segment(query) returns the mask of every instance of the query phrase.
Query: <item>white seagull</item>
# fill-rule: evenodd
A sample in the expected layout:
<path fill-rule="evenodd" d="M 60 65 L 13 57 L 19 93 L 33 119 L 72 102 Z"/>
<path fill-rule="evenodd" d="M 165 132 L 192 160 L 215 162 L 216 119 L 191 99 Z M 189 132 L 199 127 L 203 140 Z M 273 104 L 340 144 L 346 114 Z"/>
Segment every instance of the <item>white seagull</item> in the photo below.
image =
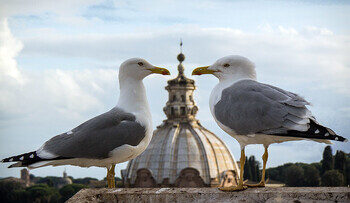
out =
<path fill-rule="evenodd" d="M 117 105 L 109 111 L 91 119 L 83 123 L 77 127 L 65 133 L 55 136 L 43 144 L 38 150 L 16 156 L 13 156 L 2 160 L 2 162 L 18 162 L 8 167 L 21 167 L 36 168 L 50 165 L 54 166 L 65 165 L 71 165 L 83 167 L 87 167 L 94 166 L 107 168 L 107 180 L 109 188 L 115 188 L 114 173 L 115 164 L 127 161 L 136 157 L 146 149 L 152 137 L 152 121 L 146 94 L 145 88 L 142 81 L 145 77 L 153 73 L 166 75 L 170 75 L 169 70 L 153 66 L 145 60 L 140 58 L 132 58 L 121 64 L 119 71 L 120 97 Z"/>
<path fill-rule="evenodd" d="M 194 69 L 191 75 L 212 74 L 219 79 L 219 82 L 214 88 L 211 93 L 209 103 L 211 112 L 219 127 L 238 141 L 241 147 L 241 154 L 240 163 L 241 167 L 239 184 L 235 187 L 218 188 L 225 191 L 236 191 L 245 189 L 247 186 L 256 187 L 265 187 L 265 170 L 268 157 L 268 148 L 270 144 L 298 140 L 311 140 L 323 143 L 330 143 L 329 140 L 346 141 L 346 139 L 338 135 L 330 129 L 318 124 L 318 123 L 306 106 L 310 103 L 296 94 L 267 84 L 260 83 L 256 81 L 256 73 L 254 64 L 246 58 L 241 56 L 232 55 L 224 57 L 216 61 L 213 65 Z M 244 185 L 243 178 L 243 171 L 245 159 L 245 146 L 251 144 L 261 144 L 265 147 L 265 151 L 262 157 L 263 161 L 263 165 L 262 178 L 259 184 L 253 185 Z"/>

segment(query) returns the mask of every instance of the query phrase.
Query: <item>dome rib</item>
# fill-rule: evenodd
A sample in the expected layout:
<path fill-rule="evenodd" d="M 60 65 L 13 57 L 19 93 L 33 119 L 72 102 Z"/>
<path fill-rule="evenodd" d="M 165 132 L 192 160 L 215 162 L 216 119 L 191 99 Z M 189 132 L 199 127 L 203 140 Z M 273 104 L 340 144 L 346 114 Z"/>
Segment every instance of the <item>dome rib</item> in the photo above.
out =
<path fill-rule="evenodd" d="M 177 171 L 178 147 L 179 143 L 177 138 L 179 137 L 179 134 L 181 130 L 178 125 L 176 128 L 172 141 L 172 147 L 171 145 L 172 151 L 170 159 L 171 160 L 170 165 L 171 165 L 169 173 L 169 177 L 170 183 L 172 183 L 174 182 L 176 177 L 177 177 Z"/>
<path fill-rule="evenodd" d="M 192 132 L 196 139 L 198 147 L 199 145 L 201 149 L 200 151 L 204 154 L 200 154 L 200 159 L 205 159 L 202 162 L 204 166 L 206 174 L 201 174 L 200 172 L 200 176 L 204 177 L 204 181 L 206 184 L 210 184 L 210 169 L 207 151 L 205 146 L 203 142 L 203 138 L 202 140 L 200 136 L 193 128 L 191 128 Z"/>
<path fill-rule="evenodd" d="M 166 168 L 165 169 L 166 160 L 164 160 L 167 154 L 168 153 L 162 153 L 159 160 L 159 166 L 157 171 L 158 171 L 156 179 L 157 183 L 161 183 L 164 176 L 164 175 Z M 169 128 L 168 130 L 167 128 L 167 132 L 163 141 L 161 150 L 162 152 L 166 152 L 166 151 L 169 147 L 169 139 L 171 136 L 170 132 L 171 132 L 173 128 Z"/>
<path fill-rule="evenodd" d="M 211 169 L 209 173 L 211 177 L 219 177 L 219 173 L 220 173 L 219 169 L 218 165 L 219 167 L 218 161 L 216 157 L 217 157 L 217 155 L 214 148 L 212 143 L 205 134 L 202 129 L 198 128 L 198 129 L 205 138 L 208 144 L 209 147 L 210 145 L 210 149 L 212 154 L 215 158 L 214 161 L 215 159 L 215 167 L 212 167 L 216 169 L 216 173 L 215 174 L 211 174 L 212 170 L 211 172 Z M 208 162 L 208 164 L 209 166 L 209 163 L 213 163 L 212 162 Z"/>

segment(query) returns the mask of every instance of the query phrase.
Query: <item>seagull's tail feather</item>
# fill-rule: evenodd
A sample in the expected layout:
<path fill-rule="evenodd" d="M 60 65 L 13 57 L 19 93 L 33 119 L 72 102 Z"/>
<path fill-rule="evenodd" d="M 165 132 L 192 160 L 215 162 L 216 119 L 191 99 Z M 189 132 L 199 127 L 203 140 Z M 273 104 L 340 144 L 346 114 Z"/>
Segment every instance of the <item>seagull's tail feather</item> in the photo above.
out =
<path fill-rule="evenodd" d="M 10 165 L 9 168 L 18 167 L 25 167 L 30 163 L 36 162 L 41 158 L 36 155 L 36 151 L 34 151 L 32 152 L 26 153 L 10 157 L 6 158 L 2 160 L 3 163 L 10 162 L 17 162 L 17 163 Z"/>
<path fill-rule="evenodd" d="M 22 165 L 22 162 L 17 162 L 17 163 L 11 165 L 7 168 L 21 167 L 25 167 Z"/>
<path fill-rule="evenodd" d="M 276 133 L 272 135 L 295 137 L 308 139 L 317 140 L 322 141 L 320 142 L 330 143 L 329 140 L 333 140 L 338 141 L 345 142 L 349 141 L 347 139 L 343 137 L 338 135 L 332 130 L 319 124 L 314 120 L 310 118 L 310 124 L 309 122 L 310 128 L 306 131 L 289 130 L 285 133 Z"/>
<path fill-rule="evenodd" d="M 26 153 L 15 156 L 9 157 L 2 160 L 1 162 L 5 163 L 8 162 L 18 162 L 16 163 L 11 165 L 7 168 L 21 167 L 25 167 L 34 168 L 40 167 L 45 165 L 51 161 L 55 160 L 66 159 L 65 157 L 57 157 L 53 159 L 44 159 L 38 156 L 36 151 L 31 152 L 27 153 Z"/>

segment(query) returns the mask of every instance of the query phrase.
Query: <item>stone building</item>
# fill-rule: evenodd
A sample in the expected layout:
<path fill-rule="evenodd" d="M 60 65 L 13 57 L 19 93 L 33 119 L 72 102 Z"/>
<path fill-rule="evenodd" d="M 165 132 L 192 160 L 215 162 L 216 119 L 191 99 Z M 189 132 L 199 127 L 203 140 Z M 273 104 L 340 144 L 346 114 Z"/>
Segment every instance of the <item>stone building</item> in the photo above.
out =
<path fill-rule="evenodd" d="M 25 168 L 21 170 L 20 173 L 20 179 L 24 181 L 26 187 L 30 186 L 30 175 L 28 169 Z"/>
<path fill-rule="evenodd" d="M 121 171 L 125 187 L 206 187 L 217 186 L 224 183 L 227 186 L 237 184 L 237 178 L 239 173 L 239 169 L 234 158 L 222 140 L 214 134 L 202 126 L 196 116 L 198 109 L 193 98 L 193 93 L 196 88 L 194 80 L 187 78 L 184 74 L 184 67 L 182 63 L 185 59 L 184 54 L 180 53 L 177 57 L 180 63 L 178 66 L 178 76 L 168 81 L 168 85 L 165 89 L 169 92 L 169 98 L 163 110 L 167 117 L 163 122 L 154 132 L 153 137 L 147 149 L 139 156 L 129 162 L 126 169 Z"/>
<path fill-rule="evenodd" d="M 71 179 L 71 178 L 68 177 L 66 170 L 64 170 L 62 178 L 59 180 L 56 187 L 59 188 L 61 188 L 66 185 L 71 184 L 73 183 Z"/>

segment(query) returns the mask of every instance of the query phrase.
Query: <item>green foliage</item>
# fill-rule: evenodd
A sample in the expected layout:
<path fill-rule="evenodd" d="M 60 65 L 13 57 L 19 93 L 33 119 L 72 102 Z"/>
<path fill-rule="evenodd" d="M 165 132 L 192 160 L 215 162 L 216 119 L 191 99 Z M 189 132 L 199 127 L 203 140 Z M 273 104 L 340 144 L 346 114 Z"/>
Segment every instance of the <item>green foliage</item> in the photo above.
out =
<path fill-rule="evenodd" d="M 304 178 L 304 171 L 302 167 L 294 164 L 290 166 L 285 170 L 285 183 L 288 185 L 286 186 L 296 187 L 303 186 Z"/>
<path fill-rule="evenodd" d="M 46 184 L 51 187 L 57 187 L 60 183 L 62 179 L 61 177 L 49 176 L 42 178 L 39 177 L 36 183 L 41 184 L 41 183 Z"/>
<path fill-rule="evenodd" d="M 286 164 L 274 168 L 270 168 L 266 170 L 267 177 L 271 179 L 271 180 L 275 180 L 281 182 L 285 182 L 285 169 L 286 169 L 290 166 L 294 164 L 290 163 L 286 163 Z"/>
<path fill-rule="evenodd" d="M 249 160 L 247 156 L 246 158 L 244 168 L 244 179 L 246 179 L 258 182 L 259 180 L 260 182 L 260 163 L 257 161 L 256 160 L 254 156 L 251 156 L 250 155 Z"/>
<path fill-rule="evenodd" d="M 58 202 L 60 197 L 60 196 L 58 192 L 55 188 L 51 187 L 50 187 L 46 184 L 36 184 L 36 185 L 26 188 L 26 192 L 27 198 L 30 202 L 35 202 L 33 201 L 40 202 Z"/>
<path fill-rule="evenodd" d="M 341 173 L 337 170 L 329 170 L 324 173 L 322 177 L 322 186 L 342 186 L 344 183 L 344 177 L 342 173 Z"/>
<path fill-rule="evenodd" d="M 87 188 L 87 186 L 82 184 L 68 184 L 70 185 L 66 185 L 59 190 L 59 192 L 62 197 L 61 196 L 61 201 L 65 201 L 67 200 L 79 191 L 84 188 Z"/>
<path fill-rule="evenodd" d="M 326 146 L 323 153 L 322 168 L 322 174 L 329 170 L 332 170 L 333 168 L 334 162 L 333 164 L 333 159 L 332 150 L 331 146 L 327 146 L 327 148 Z"/>
<path fill-rule="evenodd" d="M 32 203 L 30 202 L 51 203 L 55 203 L 64 202 L 67 200 L 81 189 L 88 186 L 80 184 L 75 184 L 67 185 L 63 187 L 59 190 L 44 183 L 35 184 L 35 185 L 25 188 L 23 183 L 22 183 L 17 180 L 13 180 L 9 179 L 10 180 L 0 180 L 0 202 L 25 202 Z M 38 180 L 41 180 L 41 182 L 45 182 L 54 183 L 56 178 L 48 177 L 44 178 L 34 177 Z"/>
<path fill-rule="evenodd" d="M 304 174 L 304 182 L 302 186 L 315 187 L 319 186 L 320 184 L 320 177 L 319 172 L 317 168 L 311 164 L 309 165 L 307 165 L 303 166 Z"/>
<path fill-rule="evenodd" d="M 350 185 L 350 157 L 347 157 L 346 160 L 346 165 L 345 174 L 346 184 L 347 186 Z"/>
<path fill-rule="evenodd" d="M 256 161 L 254 156 L 250 156 L 248 160 L 250 167 L 252 176 L 251 180 L 254 181 L 255 181 L 257 180 L 256 173 L 257 175 L 256 170 L 258 170 L 256 167 Z"/>
<path fill-rule="evenodd" d="M 347 154 L 342 151 L 337 151 L 333 158 L 332 152 L 332 148 L 330 146 L 326 146 L 323 155 L 323 159 L 321 162 L 308 164 L 302 163 L 297 163 L 293 164 L 291 163 L 285 164 L 281 166 L 276 167 L 267 169 L 266 174 L 269 179 L 285 183 L 289 186 L 297 186 L 314 187 L 322 185 L 323 186 L 345 186 L 350 185 L 350 154 Z M 321 174 L 323 175 L 321 180 Z"/>
<path fill-rule="evenodd" d="M 70 178 L 74 181 L 72 182 L 78 184 L 83 184 L 88 185 L 92 179 L 93 180 L 97 181 L 99 180 L 95 178 L 85 177 L 87 178 L 82 178 L 76 179 Z"/>
<path fill-rule="evenodd" d="M 315 186 L 319 186 L 320 182 L 320 178 L 318 169 L 314 166 L 318 164 L 316 164 L 294 163 L 296 164 L 288 163 L 281 166 L 276 167 L 267 169 L 266 173 L 268 178 L 272 180 L 274 180 L 285 183 L 289 186 L 294 186 L 292 187 L 301 186 L 307 186 L 311 187 Z"/>
<path fill-rule="evenodd" d="M 336 154 L 334 158 L 334 169 L 339 171 L 340 172 L 344 174 L 346 167 L 345 169 L 346 165 L 346 156 L 344 152 L 342 151 L 337 150 Z"/>
<path fill-rule="evenodd" d="M 260 164 L 257 160 L 256 163 L 256 168 L 255 166 L 256 170 L 255 173 L 256 171 L 256 182 L 260 182 L 261 178 L 260 168 Z"/>
<path fill-rule="evenodd" d="M 244 172 L 243 177 L 244 175 L 244 180 L 252 180 L 252 175 L 249 160 L 248 162 L 248 157 L 245 158 Z"/>
<path fill-rule="evenodd" d="M 21 190 L 25 187 L 20 182 L 7 180 L 1 180 L 0 183 L 0 202 L 16 202 L 19 200 L 18 195 L 12 191 Z"/>
<path fill-rule="evenodd" d="M 310 165 L 314 166 L 320 173 L 322 170 L 322 163 L 321 162 L 317 162 L 315 163 L 311 163 Z"/>

